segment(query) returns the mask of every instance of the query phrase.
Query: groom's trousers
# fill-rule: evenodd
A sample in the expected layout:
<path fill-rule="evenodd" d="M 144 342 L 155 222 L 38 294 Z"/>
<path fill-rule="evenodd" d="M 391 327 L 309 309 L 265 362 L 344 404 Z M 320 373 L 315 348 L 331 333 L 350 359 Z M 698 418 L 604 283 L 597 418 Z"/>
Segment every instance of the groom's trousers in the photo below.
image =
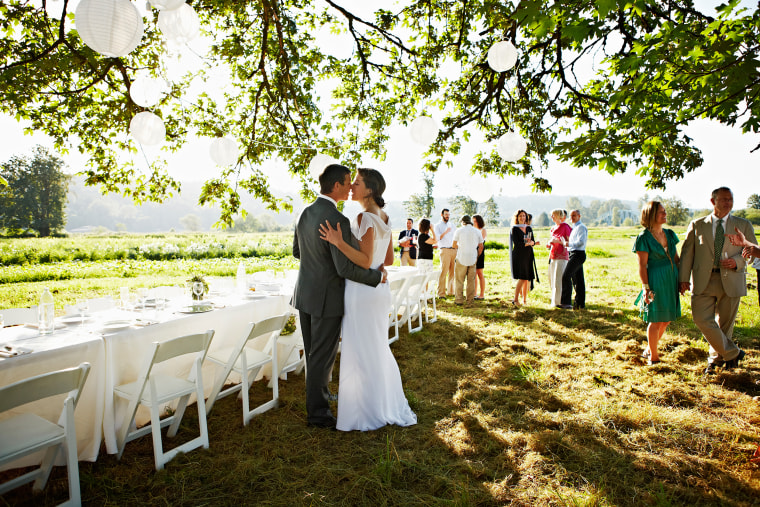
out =
<path fill-rule="evenodd" d="M 335 420 L 330 408 L 328 399 L 329 391 L 328 387 L 331 371 L 337 355 L 342 320 L 342 316 L 332 317 L 317 317 L 299 310 L 301 330 L 303 338 L 306 361 L 306 406 L 309 423 L 327 423 Z"/>

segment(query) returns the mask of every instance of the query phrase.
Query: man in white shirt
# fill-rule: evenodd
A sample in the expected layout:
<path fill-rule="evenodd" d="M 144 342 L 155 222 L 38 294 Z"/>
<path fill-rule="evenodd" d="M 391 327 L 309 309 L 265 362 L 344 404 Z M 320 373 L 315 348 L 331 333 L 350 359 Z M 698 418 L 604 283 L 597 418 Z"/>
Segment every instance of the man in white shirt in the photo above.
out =
<path fill-rule="evenodd" d="M 453 238 L 453 245 L 456 250 L 455 267 L 456 283 L 455 304 L 461 305 L 465 302 L 464 293 L 464 289 L 465 279 L 467 279 L 466 296 L 466 302 L 469 306 L 473 301 L 476 293 L 476 266 L 477 258 L 483 250 L 483 241 L 482 234 L 473 227 L 470 215 L 464 215 L 461 220 L 463 226 L 455 231 Z"/>
<path fill-rule="evenodd" d="M 450 213 L 448 209 L 444 208 L 441 213 L 442 220 L 434 226 L 435 236 L 440 253 L 441 269 L 438 286 L 438 297 L 443 297 L 454 294 L 455 261 L 456 251 L 453 245 L 453 239 L 455 228 L 449 223 Z"/>
<path fill-rule="evenodd" d="M 586 248 L 588 233 L 587 228 L 581 221 L 581 215 L 578 209 L 571 211 L 570 216 L 573 228 L 568 241 L 569 259 L 564 271 L 562 278 L 561 308 L 568 309 L 585 309 L 585 279 L 583 269 L 583 264 L 586 259 Z M 571 305 L 572 291 L 574 286 L 576 293 L 575 302 Z"/>

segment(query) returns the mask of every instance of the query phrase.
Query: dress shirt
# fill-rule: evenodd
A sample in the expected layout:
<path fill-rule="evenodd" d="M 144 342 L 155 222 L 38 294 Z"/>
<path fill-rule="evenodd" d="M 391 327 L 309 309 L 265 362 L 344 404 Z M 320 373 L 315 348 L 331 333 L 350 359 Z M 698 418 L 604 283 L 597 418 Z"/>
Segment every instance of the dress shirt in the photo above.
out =
<path fill-rule="evenodd" d="M 711 222 L 713 238 L 715 238 L 717 228 L 718 220 L 720 220 L 713 212 L 711 215 Z M 724 230 L 724 234 L 729 234 L 732 233 L 728 231 L 726 225 L 728 219 L 730 215 L 730 213 L 722 218 L 722 222 Z"/>
<path fill-rule="evenodd" d="M 470 224 L 467 224 L 456 230 L 453 236 L 453 241 L 456 241 L 458 248 L 456 257 L 456 261 L 463 266 L 471 266 L 476 264 L 478 255 L 478 245 L 483 242 L 482 234 Z"/>
<path fill-rule="evenodd" d="M 569 242 L 568 251 L 586 251 L 587 238 L 588 234 L 586 227 L 580 220 L 573 225 L 573 228 L 569 238 Z"/>
<path fill-rule="evenodd" d="M 434 229 L 439 249 L 440 248 L 452 248 L 454 239 L 454 233 L 450 232 L 443 238 L 440 236 L 448 229 L 454 229 L 450 221 L 448 222 L 441 221 L 436 224 Z"/>
<path fill-rule="evenodd" d="M 323 194 L 318 195 L 318 198 L 322 198 L 327 200 L 333 203 L 336 207 L 337 209 L 337 203 L 335 200 L 328 196 Z"/>

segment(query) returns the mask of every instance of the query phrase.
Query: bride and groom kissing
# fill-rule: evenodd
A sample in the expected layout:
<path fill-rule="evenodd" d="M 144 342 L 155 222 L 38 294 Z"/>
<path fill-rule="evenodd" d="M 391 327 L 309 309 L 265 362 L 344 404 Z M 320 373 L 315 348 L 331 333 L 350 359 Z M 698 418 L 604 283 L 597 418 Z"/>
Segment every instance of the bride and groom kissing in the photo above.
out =
<path fill-rule="evenodd" d="M 293 255 L 301 261 L 292 303 L 299 313 L 306 359 L 306 397 L 307 419 L 309 425 L 346 431 L 355 430 L 368 431 L 390 424 L 405 426 L 416 424 L 417 420 L 404 395 L 398 366 L 388 344 L 388 312 L 391 305 L 391 295 L 384 266 L 392 264 L 394 259 L 389 216 L 382 211 L 385 180 L 377 170 L 359 168 L 352 184 L 350 169 L 338 164 L 327 165 L 319 178 L 320 194 L 315 201 L 304 209 L 297 221 L 293 245 Z M 330 410 L 328 383 L 342 336 L 337 419 Z M 352 223 L 337 209 L 337 203 L 348 199 L 349 195 L 364 208 Z"/>

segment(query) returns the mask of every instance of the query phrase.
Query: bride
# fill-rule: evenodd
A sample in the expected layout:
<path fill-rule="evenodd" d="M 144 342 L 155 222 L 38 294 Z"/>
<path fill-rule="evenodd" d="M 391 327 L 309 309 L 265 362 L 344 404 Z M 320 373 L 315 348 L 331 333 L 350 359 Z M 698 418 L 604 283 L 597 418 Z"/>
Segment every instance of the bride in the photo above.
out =
<path fill-rule="evenodd" d="M 391 300 L 389 283 L 382 283 L 374 287 L 346 280 L 339 381 L 337 429 L 342 431 L 359 430 L 373 430 L 389 424 L 404 426 L 416 424 L 417 418 L 404 396 L 399 368 L 388 344 L 388 317 Z M 360 250 L 354 248 L 342 239 L 340 223 L 335 230 L 328 221 L 319 227 L 322 239 L 332 243 L 354 263 L 365 268 L 391 265 L 394 260 L 389 216 L 380 209 L 384 206 L 383 194 L 386 184 L 381 174 L 377 170 L 360 168 L 351 187 L 352 199 L 362 205 L 363 210 L 351 224 L 352 233 L 359 240 Z"/>

